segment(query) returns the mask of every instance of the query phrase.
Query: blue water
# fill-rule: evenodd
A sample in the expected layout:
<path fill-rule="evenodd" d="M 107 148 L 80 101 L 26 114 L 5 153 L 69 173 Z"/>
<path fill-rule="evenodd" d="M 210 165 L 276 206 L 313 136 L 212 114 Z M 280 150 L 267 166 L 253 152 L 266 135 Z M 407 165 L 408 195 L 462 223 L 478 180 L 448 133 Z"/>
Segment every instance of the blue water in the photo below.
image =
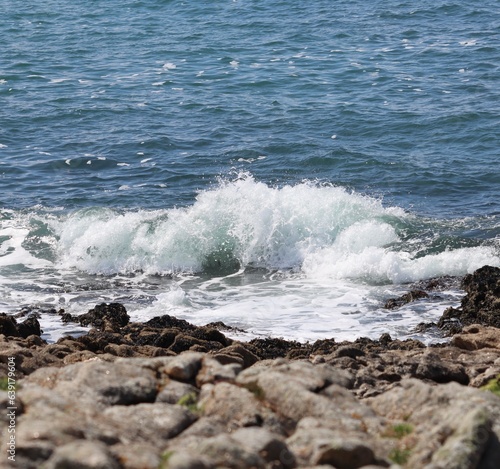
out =
<path fill-rule="evenodd" d="M 416 322 L 435 319 L 445 306 L 458 302 L 460 291 L 452 291 L 441 303 L 417 304 L 391 316 L 379 308 L 382 300 L 404 288 L 403 284 L 439 275 L 462 275 L 486 263 L 499 266 L 500 212 L 500 6 L 497 1 L 337 1 L 315 0 L 304 2 L 227 0 L 194 2 L 168 0 L 68 2 L 48 0 L 0 3 L 0 225 L 0 278 L 3 310 L 14 311 L 27 304 L 62 307 L 78 312 L 99 300 L 122 300 L 138 319 L 168 311 L 196 322 L 218 319 L 243 327 L 251 334 L 273 334 L 305 340 L 328 336 L 349 337 L 380 334 L 408 335 Z M 49 339 L 65 329 L 54 320 L 45 319 Z"/>

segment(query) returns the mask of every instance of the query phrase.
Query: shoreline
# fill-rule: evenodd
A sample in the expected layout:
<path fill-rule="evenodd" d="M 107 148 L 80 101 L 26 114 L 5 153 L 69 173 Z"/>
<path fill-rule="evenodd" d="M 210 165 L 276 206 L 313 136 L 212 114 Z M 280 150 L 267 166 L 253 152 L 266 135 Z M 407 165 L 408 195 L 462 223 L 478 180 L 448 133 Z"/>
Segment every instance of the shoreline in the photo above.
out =
<path fill-rule="evenodd" d="M 15 460 L 5 460 L 14 467 L 55 468 L 78 461 L 84 468 L 181 468 L 244 467 L 287 468 L 329 465 L 340 469 L 378 467 L 476 467 L 493 469 L 500 458 L 500 398 L 497 394 L 500 368 L 500 269 L 485 266 L 462 280 L 466 294 L 459 309 L 448 308 L 436 324 L 422 324 L 421 328 L 438 328 L 451 336 L 449 343 L 426 346 L 417 340 L 394 340 L 386 333 L 377 340 L 362 338 L 348 343 L 327 339 L 305 344 L 277 338 L 255 339 L 244 343 L 224 336 L 225 325 L 219 322 L 200 327 L 165 314 L 143 323 L 131 323 L 124 307 L 117 303 L 98 305 L 83 316 L 62 315 L 62 320 L 93 326 L 89 333 L 77 338 L 67 337 L 49 345 L 41 339 L 38 321 L 34 317 L 18 324 L 12 316 L 0 315 L 0 374 L 5 377 L 15 364 Z M 386 307 L 400 307 L 404 302 L 418 300 L 427 292 L 415 289 Z M 8 389 L 0 393 L 5 404 L 9 403 Z M 8 427 L 1 434 L 2 442 L 9 441 Z"/>

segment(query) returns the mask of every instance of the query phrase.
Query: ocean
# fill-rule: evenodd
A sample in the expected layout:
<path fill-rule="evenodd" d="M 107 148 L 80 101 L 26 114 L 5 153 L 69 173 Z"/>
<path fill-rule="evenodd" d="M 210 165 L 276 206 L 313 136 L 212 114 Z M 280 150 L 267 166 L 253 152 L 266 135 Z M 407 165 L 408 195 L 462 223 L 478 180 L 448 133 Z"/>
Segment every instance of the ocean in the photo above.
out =
<path fill-rule="evenodd" d="M 84 313 L 99 302 L 122 302 L 136 322 L 166 313 L 201 325 L 218 320 L 242 330 L 233 334 L 241 339 L 271 336 L 297 340 L 375 338 L 386 332 L 395 338 L 417 338 L 427 343 L 441 339 L 437 334 L 415 331 L 417 323 L 436 321 L 446 307 L 459 305 L 462 294 L 457 281 L 429 297 L 393 310 L 384 309 L 384 302 L 411 289 L 415 282 L 442 276 L 460 277 L 486 264 L 500 267 L 500 5 L 497 0 L 345 1 L 224 0 L 204 1 L 158 0 L 97 0 L 0 2 L 0 107 L 0 311 L 14 314 L 26 308 Z M 84 332 L 85 328 L 62 324 L 58 314 L 43 312 L 40 319 L 46 340 Z"/>

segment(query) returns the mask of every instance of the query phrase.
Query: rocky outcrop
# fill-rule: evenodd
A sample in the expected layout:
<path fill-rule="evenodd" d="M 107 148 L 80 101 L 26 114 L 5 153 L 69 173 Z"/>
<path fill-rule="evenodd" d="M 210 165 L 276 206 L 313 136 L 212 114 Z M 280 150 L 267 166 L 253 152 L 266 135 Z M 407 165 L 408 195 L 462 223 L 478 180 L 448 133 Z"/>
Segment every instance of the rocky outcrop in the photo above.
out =
<path fill-rule="evenodd" d="M 456 324 L 460 327 L 473 324 L 481 324 L 496 327 L 500 327 L 500 268 L 488 266 L 484 266 L 473 273 L 465 276 L 462 282 L 462 287 L 466 293 L 465 297 L 461 300 L 461 309 L 451 308 L 447 309 L 438 323 L 439 327 Z"/>

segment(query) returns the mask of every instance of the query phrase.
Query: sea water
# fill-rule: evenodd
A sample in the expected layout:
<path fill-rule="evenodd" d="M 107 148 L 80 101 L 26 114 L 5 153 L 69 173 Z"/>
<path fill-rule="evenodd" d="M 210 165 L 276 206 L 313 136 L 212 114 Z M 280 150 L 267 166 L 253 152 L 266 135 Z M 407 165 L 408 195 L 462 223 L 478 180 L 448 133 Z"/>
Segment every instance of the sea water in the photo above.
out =
<path fill-rule="evenodd" d="M 0 55 L 0 310 L 15 314 L 26 306 L 82 313 L 103 300 L 124 302 L 133 320 L 142 321 L 161 314 L 171 314 L 199 325 L 218 320 L 241 329 L 240 338 L 277 336 L 304 341 L 326 338 L 345 339 L 389 333 L 395 337 L 416 337 L 429 343 L 437 337 L 415 332 L 417 323 L 435 321 L 447 306 L 458 306 L 462 294 L 456 281 L 430 297 L 389 312 L 383 302 L 408 290 L 415 282 L 441 276 L 462 276 L 486 264 L 500 266 L 500 7 L 497 1 L 334 1 L 225 0 L 211 1 L 147 0 L 33 1 L 0 4 L 2 51 Z M 62 324 L 56 314 L 42 314 L 41 321 L 46 340 L 83 332 L 83 328 Z"/>

